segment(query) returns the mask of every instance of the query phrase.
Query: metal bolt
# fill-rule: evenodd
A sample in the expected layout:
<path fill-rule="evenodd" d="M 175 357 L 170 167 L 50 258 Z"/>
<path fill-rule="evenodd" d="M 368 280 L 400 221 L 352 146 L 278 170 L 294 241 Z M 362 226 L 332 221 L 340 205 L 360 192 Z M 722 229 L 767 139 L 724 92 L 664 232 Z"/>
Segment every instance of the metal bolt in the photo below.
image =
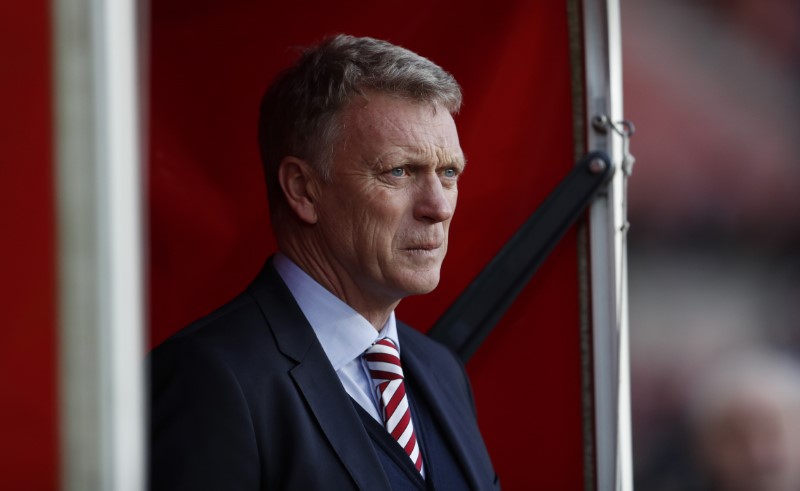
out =
<path fill-rule="evenodd" d="M 590 172 L 594 174 L 599 174 L 605 171 L 607 166 L 606 162 L 600 158 L 593 158 L 590 162 L 588 167 Z"/>
<path fill-rule="evenodd" d="M 591 123 L 593 129 L 599 133 L 603 134 L 607 133 L 610 122 L 609 118 L 605 115 L 597 115 L 592 118 Z"/>

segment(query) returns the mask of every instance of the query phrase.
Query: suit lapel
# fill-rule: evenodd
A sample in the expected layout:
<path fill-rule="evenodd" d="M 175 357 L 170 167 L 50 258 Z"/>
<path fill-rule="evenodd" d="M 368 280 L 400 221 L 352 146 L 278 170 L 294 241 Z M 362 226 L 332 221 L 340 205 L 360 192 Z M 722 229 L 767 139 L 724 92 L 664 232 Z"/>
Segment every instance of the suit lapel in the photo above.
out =
<path fill-rule="evenodd" d="M 382 471 L 382 466 L 371 441 L 354 407 L 310 326 L 285 285 L 269 261 L 250 289 L 260 306 L 271 327 L 280 350 L 298 363 L 290 374 L 330 444 L 360 489 L 371 490 L 391 490 L 390 484 Z"/>
<path fill-rule="evenodd" d="M 420 352 L 418 346 L 410 336 L 404 336 L 400 325 L 398 325 L 402 361 L 404 372 L 411 376 L 416 385 L 430 407 L 432 414 L 443 431 L 443 435 L 455 451 L 455 456 L 464 469 L 472 489 L 481 489 L 486 476 L 480 477 L 478 472 L 483 465 L 484 460 L 480 458 L 480 451 L 485 447 L 478 431 L 472 415 L 467 408 L 454 405 L 452 401 L 462 400 L 463 396 L 453 388 L 452 381 L 444 380 L 439 371 L 435 370 Z"/>
<path fill-rule="evenodd" d="M 339 380 L 327 359 L 316 356 L 309 356 L 291 371 L 291 375 L 308 403 L 323 432 L 360 489 L 369 490 L 392 489 L 382 470 L 382 466 L 376 454 L 372 443 L 348 395 L 341 387 Z"/>

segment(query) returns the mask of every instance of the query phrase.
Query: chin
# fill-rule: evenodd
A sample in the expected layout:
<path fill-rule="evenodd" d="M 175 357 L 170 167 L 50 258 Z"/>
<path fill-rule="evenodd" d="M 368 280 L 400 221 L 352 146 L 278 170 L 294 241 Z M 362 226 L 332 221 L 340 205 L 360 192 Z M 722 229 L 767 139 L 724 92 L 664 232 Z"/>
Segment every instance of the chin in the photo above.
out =
<path fill-rule="evenodd" d="M 421 274 L 415 274 L 402 283 L 402 289 L 407 292 L 407 295 L 419 295 L 432 292 L 438 285 L 440 277 L 438 271 L 436 273 L 428 272 Z"/>

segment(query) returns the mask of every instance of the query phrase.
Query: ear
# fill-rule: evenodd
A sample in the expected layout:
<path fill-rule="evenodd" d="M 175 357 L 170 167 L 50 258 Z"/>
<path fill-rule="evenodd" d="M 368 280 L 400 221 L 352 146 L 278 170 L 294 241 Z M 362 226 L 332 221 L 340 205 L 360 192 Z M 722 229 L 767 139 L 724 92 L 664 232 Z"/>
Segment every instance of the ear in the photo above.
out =
<path fill-rule="evenodd" d="M 315 224 L 318 219 L 317 206 L 318 174 L 306 161 L 292 156 L 285 156 L 279 164 L 278 179 L 288 205 L 300 220 L 309 224 Z"/>

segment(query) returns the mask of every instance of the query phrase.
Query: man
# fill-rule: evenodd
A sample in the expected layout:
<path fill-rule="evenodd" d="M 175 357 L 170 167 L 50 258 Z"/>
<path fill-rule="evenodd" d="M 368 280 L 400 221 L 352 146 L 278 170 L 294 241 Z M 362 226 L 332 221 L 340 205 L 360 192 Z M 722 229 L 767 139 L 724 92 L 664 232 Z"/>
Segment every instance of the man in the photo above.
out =
<path fill-rule="evenodd" d="M 339 35 L 310 50 L 273 82 L 262 102 L 259 138 L 269 194 L 272 225 L 281 252 L 272 257 L 247 291 L 223 307 L 178 333 L 152 352 L 152 425 L 151 486 L 157 489 L 296 490 L 495 489 L 499 485 L 477 426 L 468 380 L 462 366 L 450 351 L 395 320 L 394 309 L 403 297 L 430 292 L 438 284 L 440 268 L 447 249 L 448 228 L 456 206 L 458 177 L 466 167 L 452 116 L 462 103 L 460 89 L 453 77 L 425 58 L 383 41 Z"/>
<path fill-rule="evenodd" d="M 687 483 L 684 489 L 699 489 L 723 491 L 797 491 L 800 487 L 800 366 L 795 358 L 784 353 L 754 346 L 734 353 L 728 353 L 703 366 L 702 372 L 689 386 L 686 412 L 693 451 L 687 452 L 698 472 L 696 483 Z"/>

